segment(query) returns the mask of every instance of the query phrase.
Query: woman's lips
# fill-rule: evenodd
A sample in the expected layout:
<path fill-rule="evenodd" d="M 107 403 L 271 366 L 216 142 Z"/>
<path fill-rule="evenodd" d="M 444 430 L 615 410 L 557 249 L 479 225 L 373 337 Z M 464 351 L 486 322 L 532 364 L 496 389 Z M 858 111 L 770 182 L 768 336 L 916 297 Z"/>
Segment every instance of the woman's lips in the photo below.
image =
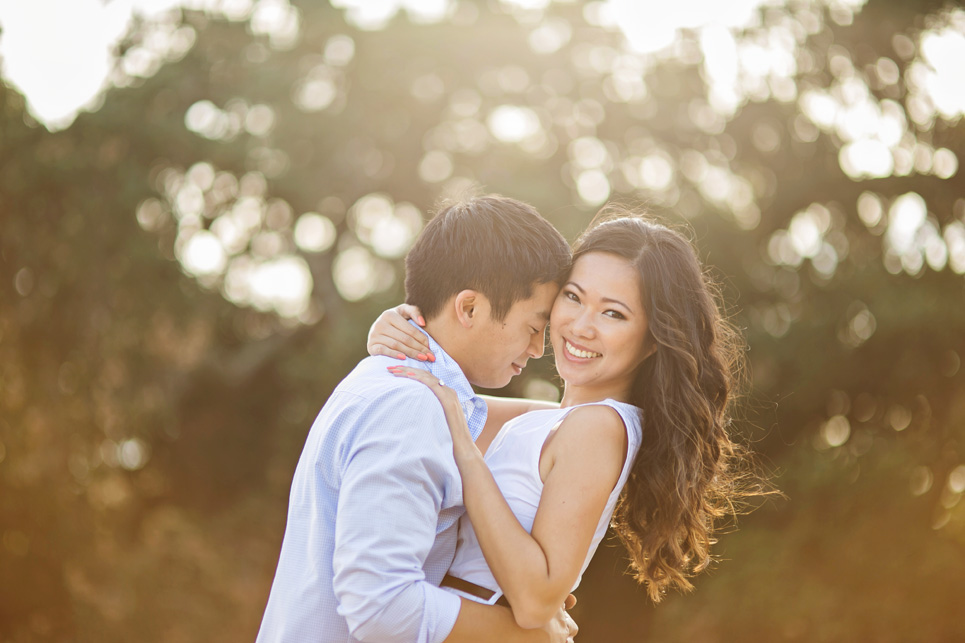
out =
<path fill-rule="evenodd" d="M 593 359 L 602 356 L 601 353 L 590 351 L 580 346 L 575 345 L 565 338 L 563 339 L 564 351 L 567 356 L 573 358 L 581 360 Z"/>

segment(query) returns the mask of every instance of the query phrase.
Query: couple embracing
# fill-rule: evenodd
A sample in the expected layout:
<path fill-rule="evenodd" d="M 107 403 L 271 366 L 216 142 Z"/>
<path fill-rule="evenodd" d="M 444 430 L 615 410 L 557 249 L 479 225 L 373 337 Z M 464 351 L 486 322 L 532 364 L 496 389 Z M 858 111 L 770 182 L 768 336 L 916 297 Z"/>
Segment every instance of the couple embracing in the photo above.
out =
<path fill-rule="evenodd" d="M 669 587 L 690 588 L 688 577 L 708 564 L 714 522 L 732 499 L 738 449 L 726 432 L 736 353 L 735 337 L 722 316 L 691 244 L 677 232 L 637 216 L 599 217 L 570 249 L 561 235 L 529 205 L 504 197 L 486 195 L 445 207 L 429 222 L 406 258 L 406 305 L 383 313 L 369 335 L 370 354 L 336 388 L 313 423 L 293 478 L 285 537 L 257 643 L 298 642 L 458 643 L 479 641 L 564 643 L 576 636 L 577 627 L 564 609 L 610 522 L 629 552 L 635 574 L 656 602 Z M 563 392 L 560 404 L 477 395 L 472 387 L 501 388 L 543 351 L 547 324 Z"/>

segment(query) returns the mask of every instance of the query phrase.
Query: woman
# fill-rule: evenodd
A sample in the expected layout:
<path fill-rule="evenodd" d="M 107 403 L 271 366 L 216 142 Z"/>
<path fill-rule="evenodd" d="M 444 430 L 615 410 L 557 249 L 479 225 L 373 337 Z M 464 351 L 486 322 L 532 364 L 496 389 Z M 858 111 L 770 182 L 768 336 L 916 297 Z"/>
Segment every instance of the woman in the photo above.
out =
<path fill-rule="evenodd" d="M 491 603 L 504 593 L 521 627 L 538 627 L 549 619 L 579 580 L 612 518 L 614 528 L 629 552 L 636 578 L 646 585 L 650 598 L 658 602 L 669 587 L 691 590 L 690 576 L 708 566 L 715 519 L 732 511 L 742 492 L 741 453 L 725 431 L 738 362 L 736 335 L 722 317 L 691 245 L 680 233 L 637 217 L 623 216 L 593 224 L 575 244 L 573 267 L 555 302 L 550 319 L 550 337 L 564 390 L 560 408 L 531 411 L 508 422 L 501 432 L 488 421 L 482 437 L 474 445 L 455 394 L 423 370 L 390 367 L 396 375 L 418 380 L 429 386 L 442 403 L 453 438 L 453 452 L 461 474 L 468 519 L 460 522 L 460 539 L 448 584 L 479 598 L 492 590 Z M 369 352 L 395 355 L 399 350 L 425 358 L 424 336 L 411 326 L 399 323 L 400 312 L 387 310 L 373 328 Z M 501 420 L 525 408 L 517 401 L 490 399 L 490 420 Z M 416 319 L 418 311 L 400 309 Z"/>

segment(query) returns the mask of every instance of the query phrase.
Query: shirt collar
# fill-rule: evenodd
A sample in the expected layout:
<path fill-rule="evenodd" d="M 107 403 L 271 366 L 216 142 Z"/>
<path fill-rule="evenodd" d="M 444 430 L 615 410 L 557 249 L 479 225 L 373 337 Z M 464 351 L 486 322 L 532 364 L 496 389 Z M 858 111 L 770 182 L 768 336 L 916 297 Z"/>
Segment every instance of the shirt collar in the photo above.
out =
<path fill-rule="evenodd" d="M 411 320 L 410 323 L 427 336 L 430 350 L 435 357 L 435 362 L 424 362 L 425 366 L 447 386 L 453 389 L 457 394 L 461 402 L 472 400 L 476 395 L 462 370 L 452 357 L 448 355 L 435 339 Z"/>
<path fill-rule="evenodd" d="M 408 322 L 419 329 L 429 340 L 429 349 L 436 358 L 435 362 L 422 362 L 423 366 L 431 373 L 440 379 L 447 386 L 455 391 L 469 427 L 469 432 L 473 440 L 479 437 L 486 423 L 486 418 L 489 414 L 489 410 L 482 398 L 477 395 L 459 365 L 439 344 L 433 337 L 413 321 Z"/>

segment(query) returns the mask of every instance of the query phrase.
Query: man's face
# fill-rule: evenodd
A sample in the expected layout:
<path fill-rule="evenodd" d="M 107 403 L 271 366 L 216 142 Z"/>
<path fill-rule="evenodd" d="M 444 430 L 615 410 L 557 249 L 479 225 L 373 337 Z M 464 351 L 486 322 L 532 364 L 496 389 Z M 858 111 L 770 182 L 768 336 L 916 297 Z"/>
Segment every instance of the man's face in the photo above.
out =
<path fill-rule="evenodd" d="M 560 288 L 553 282 L 534 286 L 532 297 L 515 302 L 503 320 L 497 321 L 492 318 L 488 300 L 481 296 L 474 313 L 471 344 L 461 364 L 467 378 L 472 384 L 485 388 L 500 388 L 507 385 L 513 377 L 521 372 L 530 358 L 539 358 L 544 353 L 544 335 L 552 305 Z"/>

